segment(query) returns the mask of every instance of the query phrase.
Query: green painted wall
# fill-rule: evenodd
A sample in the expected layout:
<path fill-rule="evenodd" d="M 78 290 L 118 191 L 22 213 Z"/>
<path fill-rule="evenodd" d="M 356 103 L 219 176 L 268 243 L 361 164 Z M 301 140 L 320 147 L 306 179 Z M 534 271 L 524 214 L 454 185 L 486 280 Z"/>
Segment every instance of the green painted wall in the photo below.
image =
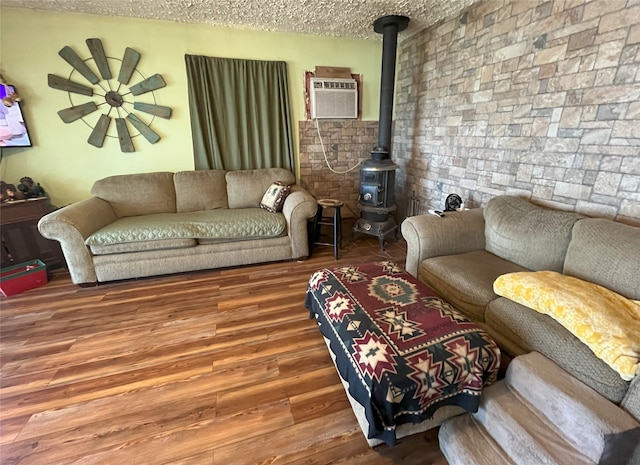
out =
<path fill-rule="evenodd" d="M 304 70 L 313 70 L 315 66 L 341 66 L 363 75 L 363 120 L 377 120 L 380 79 L 381 41 L 337 38 L 251 31 L 192 24 L 2 8 L 0 12 L 0 69 L 5 78 L 15 85 L 23 98 L 22 106 L 34 146 L 21 149 L 3 149 L 0 170 L 0 179 L 16 185 L 22 176 L 30 176 L 44 187 L 55 205 L 62 206 L 89 196 L 89 190 L 94 181 L 109 175 L 153 171 L 176 171 L 193 169 L 193 162 L 184 54 L 189 54 L 265 60 L 282 60 L 288 62 L 296 140 L 298 121 L 304 119 Z M 117 138 L 108 138 L 99 150 L 86 142 L 91 130 L 80 120 L 65 125 L 56 112 L 71 106 L 67 93 L 47 87 L 47 73 L 68 77 L 72 69 L 57 53 L 63 46 L 69 45 L 84 59 L 91 57 L 84 41 L 93 37 L 102 39 L 107 56 L 121 57 L 126 47 L 132 47 L 143 55 L 138 67 L 145 76 L 161 73 L 168 85 L 156 92 L 157 103 L 174 109 L 171 120 L 156 119 L 152 126 L 163 138 L 153 146 L 141 136 L 134 138 L 136 153 L 121 153 Z M 74 79 L 81 83 L 83 78 L 76 74 Z"/>

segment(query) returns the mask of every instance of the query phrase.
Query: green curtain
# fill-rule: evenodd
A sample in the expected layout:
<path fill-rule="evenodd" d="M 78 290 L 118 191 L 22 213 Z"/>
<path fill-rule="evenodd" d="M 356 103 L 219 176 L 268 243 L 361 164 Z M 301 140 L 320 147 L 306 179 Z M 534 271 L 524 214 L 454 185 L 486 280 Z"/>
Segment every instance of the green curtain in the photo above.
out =
<path fill-rule="evenodd" d="M 196 169 L 218 169 L 235 170 L 279 167 L 293 169 L 293 142 L 287 69 L 286 62 L 261 61 L 185 55 L 193 144 Z"/>

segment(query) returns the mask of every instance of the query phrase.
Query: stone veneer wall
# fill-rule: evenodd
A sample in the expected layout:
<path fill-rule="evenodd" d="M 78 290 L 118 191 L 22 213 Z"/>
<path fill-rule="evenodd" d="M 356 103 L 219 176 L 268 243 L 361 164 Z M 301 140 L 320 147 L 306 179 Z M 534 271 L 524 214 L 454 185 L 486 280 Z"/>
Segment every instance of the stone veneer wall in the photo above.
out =
<path fill-rule="evenodd" d="M 359 167 L 344 174 L 333 173 L 326 165 L 318 132 L 313 121 L 299 121 L 300 152 L 300 184 L 317 198 L 332 198 L 344 201 L 346 206 L 343 210 L 343 217 L 356 217 L 360 214 L 357 209 L 359 190 Z M 370 158 L 370 152 L 377 144 L 377 121 L 339 120 L 321 120 L 318 122 L 328 161 L 333 169 L 341 173 L 355 166 L 360 162 Z"/>
<path fill-rule="evenodd" d="M 398 206 L 406 212 L 412 194 L 421 199 L 422 208 L 442 208 L 447 194 L 458 193 L 473 206 L 483 206 L 492 196 L 511 194 L 531 198 L 535 203 L 636 224 L 640 224 L 640 0 L 585 0 L 522 1 L 490 0 L 477 2 L 457 16 L 401 40 L 398 52 L 399 59 L 393 158 L 399 164 L 397 190 Z"/>

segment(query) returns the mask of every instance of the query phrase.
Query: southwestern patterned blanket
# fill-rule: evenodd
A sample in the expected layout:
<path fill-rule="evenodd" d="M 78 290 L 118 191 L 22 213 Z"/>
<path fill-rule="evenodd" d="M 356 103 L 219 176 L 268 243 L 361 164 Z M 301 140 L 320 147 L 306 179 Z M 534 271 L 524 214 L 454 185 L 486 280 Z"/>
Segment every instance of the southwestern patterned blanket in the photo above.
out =
<path fill-rule="evenodd" d="M 396 443 L 395 428 L 402 423 L 418 423 L 430 418 L 437 409 L 446 405 L 457 405 L 470 412 L 477 411 L 482 388 L 496 380 L 500 362 L 500 350 L 489 335 L 440 298 L 429 288 L 394 263 L 385 262 L 318 270 L 309 280 L 305 304 L 310 312 L 310 318 L 316 318 L 321 332 L 329 341 L 340 376 L 349 383 L 349 394 L 363 406 L 370 426 L 367 437 L 380 439 L 391 445 Z"/>

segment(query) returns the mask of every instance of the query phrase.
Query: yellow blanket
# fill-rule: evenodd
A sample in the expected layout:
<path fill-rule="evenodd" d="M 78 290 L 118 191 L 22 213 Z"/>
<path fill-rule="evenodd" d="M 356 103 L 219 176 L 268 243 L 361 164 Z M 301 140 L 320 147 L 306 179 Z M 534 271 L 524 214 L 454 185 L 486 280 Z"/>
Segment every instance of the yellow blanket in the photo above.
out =
<path fill-rule="evenodd" d="M 541 313 L 548 314 L 583 342 L 602 360 L 628 381 L 634 378 L 640 363 L 640 301 L 631 300 L 601 286 L 573 277 L 550 271 L 519 272 L 503 275 L 497 278 L 493 286 L 496 293 Z"/>

